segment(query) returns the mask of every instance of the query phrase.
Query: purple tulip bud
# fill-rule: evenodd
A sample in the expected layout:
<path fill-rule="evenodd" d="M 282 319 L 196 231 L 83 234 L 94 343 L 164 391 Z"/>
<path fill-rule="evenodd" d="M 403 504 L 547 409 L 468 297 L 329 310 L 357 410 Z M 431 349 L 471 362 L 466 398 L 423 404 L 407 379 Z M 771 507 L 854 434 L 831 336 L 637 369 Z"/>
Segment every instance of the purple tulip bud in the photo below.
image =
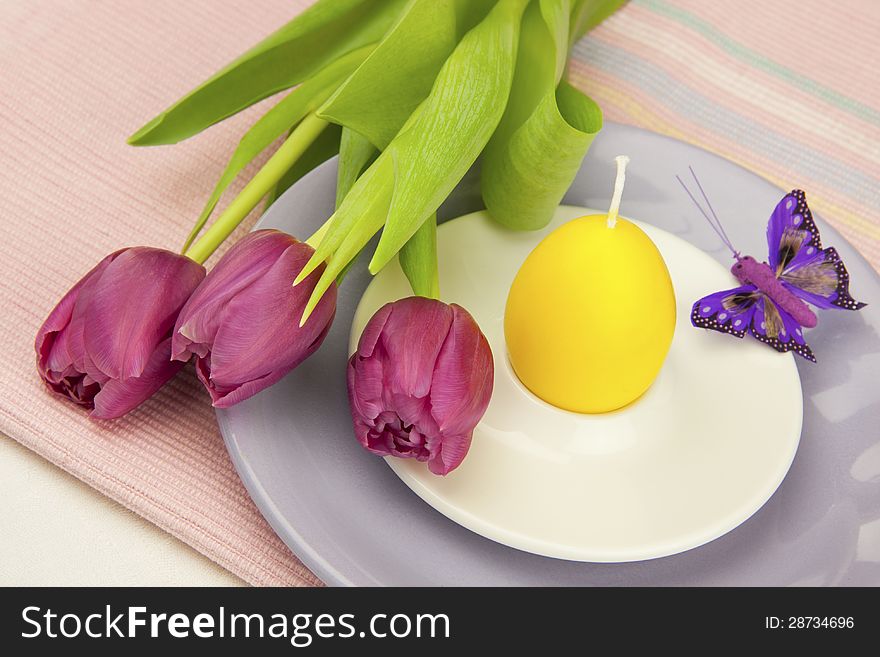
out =
<path fill-rule="evenodd" d="M 133 409 L 164 385 L 183 365 L 170 361 L 171 331 L 180 309 L 205 276 L 205 268 L 190 259 L 166 250 L 146 247 L 134 247 L 121 250 L 107 256 L 65 295 L 51 313 L 38 332 L 35 344 L 38 371 L 50 389 L 92 410 L 90 417 L 97 419 L 118 418 Z"/>
<path fill-rule="evenodd" d="M 460 465 L 470 447 L 473 431 L 486 409 L 492 395 L 494 368 L 490 346 L 472 316 L 460 306 L 421 297 L 410 297 L 383 306 L 369 321 L 348 364 L 348 395 L 357 438 L 367 450 L 380 455 L 389 455 L 426 461 L 431 473 L 445 475 Z"/>
<path fill-rule="evenodd" d="M 178 317 L 172 340 L 172 358 L 186 361 L 195 353 L 197 374 L 208 390 L 215 407 L 226 408 L 250 397 L 276 382 L 302 362 L 320 346 L 333 320 L 336 303 L 336 285 L 329 288 L 303 327 L 298 326 L 303 310 L 322 272 L 322 266 L 294 288 L 292 282 L 314 252 L 311 247 L 282 232 L 275 230 L 260 230 L 249 234 L 232 247 L 211 271 L 186 304 Z"/>

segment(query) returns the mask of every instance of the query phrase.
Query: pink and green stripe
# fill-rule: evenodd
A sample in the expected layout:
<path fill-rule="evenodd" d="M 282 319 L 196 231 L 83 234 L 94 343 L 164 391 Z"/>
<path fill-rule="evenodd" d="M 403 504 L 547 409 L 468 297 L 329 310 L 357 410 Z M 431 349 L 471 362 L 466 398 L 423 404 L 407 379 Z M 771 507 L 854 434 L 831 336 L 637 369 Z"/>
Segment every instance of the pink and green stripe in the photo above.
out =
<path fill-rule="evenodd" d="M 570 80 L 597 100 L 609 119 L 637 125 L 689 141 L 741 164 L 785 189 L 800 187 L 808 190 L 812 206 L 857 246 L 880 269 L 880 225 L 876 211 L 880 203 L 880 76 L 874 63 L 880 59 L 880 41 L 869 36 L 880 32 L 880 3 L 862 3 L 860 15 L 830 9 L 826 3 L 781 0 L 770 7 L 756 0 L 744 0 L 735 4 L 687 0 L 634 0 L 575 46 L 570 67 Z M 864 32 L 858 50 L 846 49 L 846 34 L 853 30 Z M 810 43 L 822 41 L 821 55 L 812 53 Z M 772 13 L 775 20 L 757 21 L 752 17 Z"/>

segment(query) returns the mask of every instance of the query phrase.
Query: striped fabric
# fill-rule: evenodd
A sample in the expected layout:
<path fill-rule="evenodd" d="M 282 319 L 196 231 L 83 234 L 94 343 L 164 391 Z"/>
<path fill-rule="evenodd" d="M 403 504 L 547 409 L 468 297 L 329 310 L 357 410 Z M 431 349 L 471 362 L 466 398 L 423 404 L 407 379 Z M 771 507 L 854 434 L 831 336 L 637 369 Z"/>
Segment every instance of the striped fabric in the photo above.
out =
<path fill-rule="evenodd" d="M 3 201 L 0 276 L 0 430 L 164 528 L 251 583 L 265 585 L 318 583 L 270 530 L 246 494 L 227 457 L 205 394 L 190 369 L 129 417 L 112 424 L 93 424 L 78 410 L 49 397 L 34 372 L 32 345 L 37 328 L 62 293 L 100 258 L 122 245 L 145 244 L 177 249 L 240 135 L 265 104 L 174 148 L 132 149 L 123 140 L 133 129 L 307 4 L 307 0 L 127 0 L 8 0 L 0 4 L 0 191 Z M 784 188 L 807 189 L 813 208 L 833 224 L 877 267 L 880 263 L 880 68 L 880 3 L 866 0 L 829 3 L 816 0 L 634 0 L 576 46 L 570 72 L 572 81 L 600 102 L 608 119 L 641 126 L 705 147 L 754 171 Z"/>
<path fill-rule="evenodd" d="M 880 266 L 880 96 L 880 3 L 858 0 L 837 3 L 742 0 L 731 2 L 696 0 L 634 0 L 575 47 L 571 71 L 572 82 L 598 100 L 608 119 L 645 127 L 703 147 L 758 173 L 783 189 L 802 188 L 808 191 L 811 208 L 838 228 L 876 267 Z"/>

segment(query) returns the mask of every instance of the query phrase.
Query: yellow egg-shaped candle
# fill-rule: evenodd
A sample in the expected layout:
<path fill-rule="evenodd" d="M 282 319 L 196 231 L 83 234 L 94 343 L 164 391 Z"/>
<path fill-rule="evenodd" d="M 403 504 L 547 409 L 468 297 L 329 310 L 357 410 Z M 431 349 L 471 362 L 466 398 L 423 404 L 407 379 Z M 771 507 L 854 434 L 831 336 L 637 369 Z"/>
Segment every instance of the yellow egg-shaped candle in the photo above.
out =
<path fill-rule="evenodd" d="M 510 361 L 518 377 L 529 390 L 548 403 L 567 410 L 585 413 L 603 413 L 629 405 L 648 389 L 660 371 L 672 340 L 676 319 L 674 290 L 665 262 L 653 242 L 637 225 L 615 215 L 622 184 L 622 166 L 610 215 L 591 215 L 569 221 L 544 238 L 525 260 L 511 285 L 505 312 L 505 337 Z"/>

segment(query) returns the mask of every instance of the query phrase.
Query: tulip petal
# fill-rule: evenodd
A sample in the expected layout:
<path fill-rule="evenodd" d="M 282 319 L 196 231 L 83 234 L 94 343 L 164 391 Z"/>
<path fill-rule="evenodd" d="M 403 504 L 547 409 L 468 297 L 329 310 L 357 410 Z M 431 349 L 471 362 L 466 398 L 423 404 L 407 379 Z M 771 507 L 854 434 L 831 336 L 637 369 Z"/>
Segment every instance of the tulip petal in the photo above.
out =
<path fill-rule="evenodd" d="M 494 368 L 491 350 L 485 337 L 470 314 L 458 305 L 452 303 L 451 311 L 454 315 L 454 321 L 438 358 L 431 390 L 431 402 L 433 414 L 443 434 L 462 434 L 472 431 L 484 413 L 490 400 L 494 381 Z"/>
<path fill-rule="evenodd" d="M 233 246 L 218 263 L 190 297 L 180 312 L 175 327 L 172 344 L 172 358 L 187 361 L 193 353 L 204 358 L 224 317 L 223 312 L 228 302 L 265 274 L 288 247 L 297 240 L 282 232 L 275 230 L 259 230 L 248 234 Z"/>
<path fill-rule="evenodd" d="M 436 361 L 453 321 L 453 313 L 449 306 L 439 301 L 422 297 L 411 297 L 395 302 L 390 316 L 386 322 L 381 339 L 387 354 L 386 383 L 393 391 L 424 398 L 429 394 Z"/>
<path fill-rule="evenodd" d="M 68 328 L 74 313 L 77 302 L 84 290 L 100 276 L 110 263 L 122 251 L 118 251 L 105 257 L 73 286 L 62 298 L 51 312 L 38 331 L 35 341 L 38 371 L 44 378 L 52 376 L 52 372 L 59 373 L 64 372 L 73 364 L 75 357 L 71 350 Z"/>
<path fill-rule="evenodd" d="M 382 456 L 389 454 L 387 447 L 382 445 L 374 446 L 371 436 L 371 426 L 359 418 L 354 420 L 354 429 L 356 438 L 363 447 L 373 453 Z"/>
<path fill-rule="evenodd" d="M 383 396 L 384 388 L 384 374 L 382 360 L 378 358 L 371 358 L 363 359 L 356 353 L 350 358 L 347 370 L 349 399 L 353 417 L 360 417 L 374 421 L 384 408 Z"/>
<path fill-rule="evenodd" d="M 439 434 L 438 426 L 431 414 L 430 401 L 428 397 L 415 397 L 403 394 L 386 393 L 386 408 L 394 412 L 405 426 L 413 426 L 421 433 L 428 436 Z"/>
<path fill-rule="evenodd" d="M 96 366 L 90 357 L 85 345 L 85 336 L 88 310 L 91 304 L 100 276 L 96 276 L 90 283 L 82 288 L 76 303 L 70 322 L 65 331 L 65 339 L 74 368 L 79 372 L 89 374 L 96 380 L 105 380 L 110 378 Z"/>
<path fill-rule="evenodd" d="M 38 358 L 38 368 L 42 376 L 47 380 L 56 383 L 62 378 L 69 376 L 78 371 L 74 365 L 75 357 L 70 344 L 71 327 L 67 326 L 57 333 L 50 333 L 44 338 L 44 342 L 47 346 L 48 358 Z"/>
<path fill-rule="evenodd" d="M 280 380 L 288 372 L 274 371 L 265 376 L 245 382 L 229 389 L 221 389 L 214 385 L 213 381 L 200 377 L 207 387 L 212 400 L 212 405 L 217 408 L 228 408 L 244 400 L 249 398 Z"/>
<path fill-rule="evenodd" d="M 282 378 L 288 372 L 275 372 L 262 378 L 246 382 L 236 388 L 228 394 L 213 400 L 213 406 L 217 408 L 229 408 L 240 402 L 250 398 L 265 389 L 273 385 Z"/>
<path fill-rule="evenodd" d="M 146 247 L 134 247 L 123 252 L 108 265 L 92 291 L 93 298 L 85 312 L 84 346 L 85 350 L 95 367 L 112 379 L 125 379 L 142 376 L 159 344 L 170 331 L 182 306 L 205 276 L 204 268 L 188 258 L 165 250 Z"/>
<path fill-rule="evenodd" d="M 126 414 L 155 393 L 183 367 L 184 363 L 170 360 L 171 338 L 163 340 L 150 356 L 140 376 L 128 378 L 124 380 L 108 380 L 93 399 L 94 409 L 89 416 L 93 419 L 114 419 Z"/>
<path fill-rule="evenodd" d="M 444 435 L 440 441 L 438 447 L 431 452 L 431 456 L 428 462 L 428 468 L 433 474 L 440 475 L 446 475 L 459 466 L 468 452 L 472 439 L 472 431 L 464 435 Z"/>
<path fill-rule="evenodd" d="M 394 304 L 389 302 L 373 315 L 364 329 L 359 340 L 357 351 L 357 355 L 365 359 L 371 357 L 383 330 L 392 312 Z"/>
<path fill-rule="evenodd" d="M 335 314 L 336 284 L 329 288 L 304 326 L 300 327 L 298 321 L 307 300 L 320 274 L 316 272 L 295 288 L 291 283 L 313 252 L 310 246 L 295 241 L 282 254 L 268 271 L 248 287 L 247 291 L 234 297 L 228 304 L 212 345 L 210 365 L 210 380 L 217 390 L 233 390 L 241 387 L 241 392 L 228 397 L 230 404 L 250 396 L 275 382 L 294 368 L 321 345 Z"/>

